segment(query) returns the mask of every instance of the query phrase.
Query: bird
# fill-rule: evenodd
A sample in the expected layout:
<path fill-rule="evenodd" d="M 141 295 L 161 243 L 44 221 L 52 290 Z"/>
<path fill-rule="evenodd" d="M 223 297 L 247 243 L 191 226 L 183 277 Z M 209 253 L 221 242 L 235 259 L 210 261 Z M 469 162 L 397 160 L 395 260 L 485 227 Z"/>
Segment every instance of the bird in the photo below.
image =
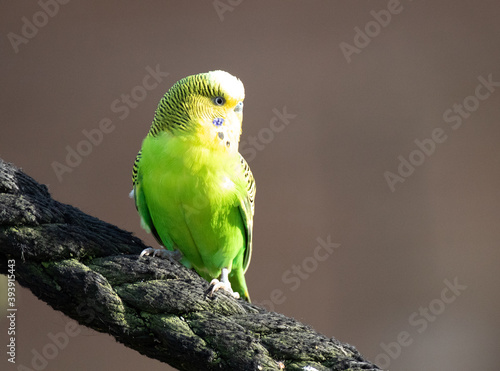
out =
<path fill-rule="evenodd" d="M 244 85 L 238 78 L 225 71 L 217 70 L 188 76 L 178 81 L 167 91 L 158 104 L 150 129 L 135 159 L 132 175 L 133 189 L 130 195 L 134 200 L 143 228 L 154 236 L 161 246 L 157 248 L 147 248 L 140 254 L 164 257 L 175 253 L 183 265 L 194 270 L 212 285 L 211 294 L 221 289 L 236 297 L 251 302 L 244 276 L 251 260 L 256 186 L 250 167 L 238 150 L 242 130 Z"/>

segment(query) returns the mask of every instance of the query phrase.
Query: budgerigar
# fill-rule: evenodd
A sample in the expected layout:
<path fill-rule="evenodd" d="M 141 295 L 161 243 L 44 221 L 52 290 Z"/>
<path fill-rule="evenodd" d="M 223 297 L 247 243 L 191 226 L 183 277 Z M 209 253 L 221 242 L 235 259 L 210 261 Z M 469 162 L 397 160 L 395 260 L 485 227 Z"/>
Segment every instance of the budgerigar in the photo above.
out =
<path fill-rule="evenodd" d="M 254 178 L 247 163 L 237 150 L 241 133 L 244 87 L 239 79 L 224 71 L 213 71 L 186 77 L 174 84 L 159 102 L 151 127 L 136 158 L 133 170 L 133 195 L 143 228 L 152 233 L 161 245 L 171 251 L 179 250 L 182 255 L 181 262 L 186 266 L 194 269 L 205 279 L 212 282 L 212 292 L 221 288 L 250 301 L 244 275 L 248 267 L 251 255 L 255 189 Z M 142 253 L 157 252 L 151 248 Z"/>

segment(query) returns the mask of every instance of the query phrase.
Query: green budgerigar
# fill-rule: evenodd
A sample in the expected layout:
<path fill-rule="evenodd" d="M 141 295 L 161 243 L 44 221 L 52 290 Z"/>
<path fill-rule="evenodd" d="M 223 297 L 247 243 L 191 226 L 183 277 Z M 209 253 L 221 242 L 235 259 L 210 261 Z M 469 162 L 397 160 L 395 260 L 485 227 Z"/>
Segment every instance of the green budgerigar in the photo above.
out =
<path fill-rule="evenodd" d="M 152 233 L 160 244 L 170 251 L 179 251 L 182 255 L 181 261 L 185 266 L 192 268 L 213 285 L 212 292 L 221 288 L 250 302 L 244 275 L 248 267 L 251 255 L 255 189 L 254 178 L 247 163 L 238 151 L 239 140 L 241 134 L 244 87 L 239 79 L 224 71 L 214 71 L 186 77 L 174 84 L 159 102 L 151 127 L 136 158 L 133 170 L 133 197 L 144 228 Z M 167 255 L 166 249 L 145 249 L 142 254 Z"/>

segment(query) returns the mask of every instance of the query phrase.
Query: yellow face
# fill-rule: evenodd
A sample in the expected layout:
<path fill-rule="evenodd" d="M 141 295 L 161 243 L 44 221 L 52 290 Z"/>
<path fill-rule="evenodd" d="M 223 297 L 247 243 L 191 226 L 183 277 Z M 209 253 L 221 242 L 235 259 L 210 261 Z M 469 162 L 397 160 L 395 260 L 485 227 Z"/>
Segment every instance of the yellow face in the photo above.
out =
<path fill-rule="evenodd" d="M 195 95 L 191 103 L 197 120 L 195 132 L 200 141 L 215 150 L 227 151 L 231 153 L 237 153 L 241 132 L 243 113 L 244 90 L 243 85 L 240 80 L 226 72 L 220 71 L 208 72 L 209 84 L 215 87 L 210 91 L 217 91 L 213 96 Z"/>

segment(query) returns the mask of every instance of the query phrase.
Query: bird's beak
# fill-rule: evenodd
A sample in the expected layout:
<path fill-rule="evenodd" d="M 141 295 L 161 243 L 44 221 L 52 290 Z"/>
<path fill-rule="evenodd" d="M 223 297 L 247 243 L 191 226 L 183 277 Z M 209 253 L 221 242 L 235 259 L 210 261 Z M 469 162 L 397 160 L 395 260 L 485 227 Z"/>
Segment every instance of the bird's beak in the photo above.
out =
<path fill-rule="evenodd" d="M 233 112 L 240 113 L 243 111 L 243 102 L 240 101 L 235 107 Z"/>

